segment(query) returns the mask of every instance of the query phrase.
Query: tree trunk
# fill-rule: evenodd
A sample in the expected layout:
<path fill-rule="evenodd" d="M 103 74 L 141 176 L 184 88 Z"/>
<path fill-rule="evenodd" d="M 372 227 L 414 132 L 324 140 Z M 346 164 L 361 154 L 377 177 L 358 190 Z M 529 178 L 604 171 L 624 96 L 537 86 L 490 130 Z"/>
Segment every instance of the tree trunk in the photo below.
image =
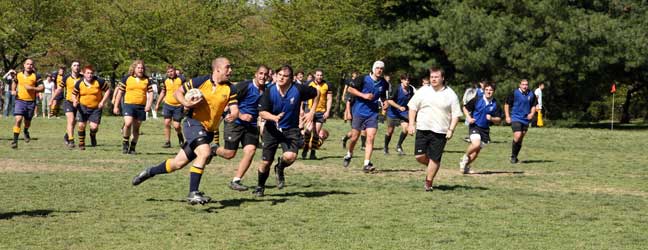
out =
<path fill-rule="evenodd" d="M 639 90 L 641 85 L 637 82 L 636 82 L 630 86 L 626 94 L 626 98 L 625 101 L 622 106 L 622 115 L 620 120 L 620 124 L 626 124 L 630 123 L 631 117 L 629 110 L 631 105 L 632 99 L 632 94 Z"/>

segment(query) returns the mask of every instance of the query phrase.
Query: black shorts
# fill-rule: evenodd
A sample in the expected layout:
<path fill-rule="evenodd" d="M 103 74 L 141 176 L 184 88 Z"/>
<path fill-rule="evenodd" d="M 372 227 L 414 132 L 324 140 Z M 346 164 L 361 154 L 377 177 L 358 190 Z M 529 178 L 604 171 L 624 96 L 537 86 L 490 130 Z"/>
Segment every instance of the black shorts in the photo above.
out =
<path fill-rule="evenodd" d="M 408 123 L 410 122 L 406 119 L 399 118 L 395 118 L 387 117 L 388 125 L 388 126 L 393 127 L 397 127 L 401 126 L 401 123 Z"/>
<path fill-rule="evenodd" d="M 490 142 L 490 138 L 489 133 L 490 129 L 488 128 L 482 128 L 477 126 L 473 124 L 471 124 L 468 129 L 468 133 L 471 140 L 472 140 L 474 136 L 472 135 L 479 135 L 481 141 L 485 144 L 489 144 Z"/>
<path fill-rule="evenodd" d="M 91 109 L 85 106 L 81 105 L 79 105 L 79 110 L 78 108 L 79 116 L 79 121 L 82 122 L 87 122 L 89 121 L 100 125 L 101 121 L 102 110 L 97 108 L 95 109 Z"/>
<path fill-rule="evenodd" d="M 234 122 L 225 122 L 224 127 L 224 148 L 228 150 L 237 150 L 240 143 L 244 147 L 247 145 L 258 145 L 259 139 L 259 130 L 256 126 L 252 125 L 245 126 L 243 125 L 237 124 Z"/>
<path fill-rule="evenodd" d="M 198 156 L 194 153 L 195 148 L 203 144 L 209 144 L 213 140 L 214 136 L 214 132 L 210 132 L 206 131 L 203 125 L 198 121 L 192 118 L 188 118 L 182 123 L 183 127 L 182 131 L 184 136 L 185 141 L 182 148 L 186 155 L 189 161 L 193 160 Z"/>
<path fill-rule="evenodd" d="M 520 122 L 512 122 L 511 125 L 512 131 L 515 132 L 523 131 L 524 132 L 528 131 L 528 124 L 524 124 Z"/>
<path fill-rule="evenodd" d="M 145 105 L 132 104 L 128 104 L 124 103 L 123 106 L 123 113 L 122 111 L 123 116 L 130 116 L 140 121 L 145 121 L 146 119 Z"/>
<path fill-rule="evenodd" d="M 276 153 L 278 146 L 281 145 L 283 152 L 291 152 L 298 153 L 298 145 L 300 140 L 304 141 L 303 140 L 299 128 L 292 128 L 279 130 L 274 126 L 266 126 L 264 130 L 263 137 L 264 144 L 263 145 L 262 160 L 272 162 Z"/>
<path fill-rule="evenodd" d="M 446 134 L 435 133 L 429 130 L 417 130 L 415 137 L 415 155 L 420 155 L 424 154 L 430 159 L 439 162 L 441 162 L 442 155 L 447 141 Z"/>
<path fill-rule="evenodd" d="M 183 119 L 184 115 L 184 108 L 182 105 L 176 106 L 168 105 L 167 103 L 163 103 L 163 117 L 166 119 L 171 119 L 174 121 L 179 122 Z"/>
<path fill-rule="evenodd" d="M 77 108 L 73 106 L 73 103 L 67 100 L 65 100 L 63 104 L 63 109 L 65 113 L 71 112 L 72 113 L 76 116 L 77 112 Z"/>

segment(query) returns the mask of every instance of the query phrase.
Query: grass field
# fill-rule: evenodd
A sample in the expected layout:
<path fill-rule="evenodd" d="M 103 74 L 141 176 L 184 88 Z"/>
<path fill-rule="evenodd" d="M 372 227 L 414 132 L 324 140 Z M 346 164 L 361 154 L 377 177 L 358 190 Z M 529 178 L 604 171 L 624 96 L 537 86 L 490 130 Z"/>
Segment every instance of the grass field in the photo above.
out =
<path fill-rule="evenodd" d="M 379 171 L 374 174 L 361 173 L 362 152 L 357 150 L 349 170 L 341 168 L 343 151 L 339 139 L 349 126 L 336 119 L 327 123 L 331 136 L 318 153 L 321 160 L 299 160 L 287 170 L 287 189 L 276 190 L 271 176 L 265 198 L 257 198 L 246 192 L 231 191 L 226 185 L 233 175 L 240 156 L 231 161 L 216 159 L 208 166 L 200 188 L 216 200 L 204 206 L 189 206 L 184 201 L 188 188 L 188 168 L 166 176 L 158 176 L 137 187 L 130 186 L 131 178 L 143 168 L 173 156 L 178 149 L 162 149 L 162 124 L 160 120 L 146 121 L 136 156 L 120 154 L 119 118 L 105 116 L 99 135 L 99 146 L 82 151 L 65 149 L 63 142 L 64 120 L 35 119 L 31 131 L 33 139 L 28 145 L 21 140 L 17 150 L 10 149 L 11 123 L 9 119 L 0 119 L 0 223 L 0 249 L 645 249 L 648 244 L 648 155 L 645 148 L 648 135 L 646 130 L 620 131 L 585 129 L 531 128 L 520 155 L 521 164 L 512 165 L 508 162 L 511 133 L 508 127 L 493 127 L 491 137 L 494 142 L 485 149 L 473 168 L 478 174 L 463 176 L 458 173 L 458 162 L 467 144 L 461 140 L 466 133 L 464 125 L 460 125 L 456 136 L 448 143 L 433 193 L 423 192 L 424 167 L 415 162 L 413 155 L 413 136 L 405 141 L 406 156 L 382 155 L 384 126 L 380 128 L 373 160 Z M 258 150 L 253 165 L 243 182 L 249 185 L 256 184 L 256 165 L 262 151 Z M 396 140 L 392 138 L 392 152 Z"/>

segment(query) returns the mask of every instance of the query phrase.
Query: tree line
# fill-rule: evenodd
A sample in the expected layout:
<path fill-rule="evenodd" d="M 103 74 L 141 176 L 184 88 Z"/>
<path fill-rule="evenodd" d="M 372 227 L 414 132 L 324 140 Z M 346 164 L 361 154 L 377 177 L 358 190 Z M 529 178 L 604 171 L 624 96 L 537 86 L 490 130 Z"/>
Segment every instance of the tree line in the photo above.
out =
<path fill-rule="evenodd" d="M 155 1 L 133 0 L 98 1 L 40 0 L 0 0 L 0 50 L 3 70 L 19 67 L 26 57 L 36 58 L 38 69 L 48 70 L 75 60 L 93 64 L 102 74 L 117 76 L 124 74 L 133 59 L 143 59 L 152 71 L 163 71 L 165 64 L 174 64 L 190 76 L 208 73 L 210 60 L 218 56 L 228 56 L 236 65 L 234 79 L 251 78 L 256 66 L 263 63 L 275 68 L 286 63 L 305 70 L 323 69 L 328 82 L 339 89 L 351 71 L 368 72 L 372 62 L 379 59 L 386 62 L 386 70 L 396 84 L 399 75 L 406 72 L 418 78 L 425 76 L 426 69 L 433 65 L 446 68 L 448 84 L 460 94 L 470 83 L 485 79 L 498 83 L 496 97 L 500 100 L 523 79 L 529 79 L 533 87 L 540 82 L 546 83 L 544 102 L 550 118 L 594 121 L 609 118 L 610 85 L 617 83 L 617 112 L 622 114 L 621 123 L 637 118 L 648 119 L 648 87 L 647 81 L 648 57 L 648 4 L 639 0 L 525 0 L 517 1 L 495 0 L 470 0 L 458 1 L 436 0 L 293 0 L 211 0 L 165 0 Z"/>

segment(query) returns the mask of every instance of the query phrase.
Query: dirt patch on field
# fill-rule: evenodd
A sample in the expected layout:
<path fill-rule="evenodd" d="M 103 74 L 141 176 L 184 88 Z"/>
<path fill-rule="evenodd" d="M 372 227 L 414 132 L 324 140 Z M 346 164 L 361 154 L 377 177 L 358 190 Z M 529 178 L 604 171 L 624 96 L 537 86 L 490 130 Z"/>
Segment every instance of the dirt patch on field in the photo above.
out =
<path fill-rule="evenodd" d="M 0 162 L 0 172 L 121 172 L 122 169 L 113 167 L 93 166 L 95 164 L 88 164 L 91 166 L 76 166 L 57 164 L 53 164 L 34 162 L 24 162 L 11 159 L 5 159 Z"/>

